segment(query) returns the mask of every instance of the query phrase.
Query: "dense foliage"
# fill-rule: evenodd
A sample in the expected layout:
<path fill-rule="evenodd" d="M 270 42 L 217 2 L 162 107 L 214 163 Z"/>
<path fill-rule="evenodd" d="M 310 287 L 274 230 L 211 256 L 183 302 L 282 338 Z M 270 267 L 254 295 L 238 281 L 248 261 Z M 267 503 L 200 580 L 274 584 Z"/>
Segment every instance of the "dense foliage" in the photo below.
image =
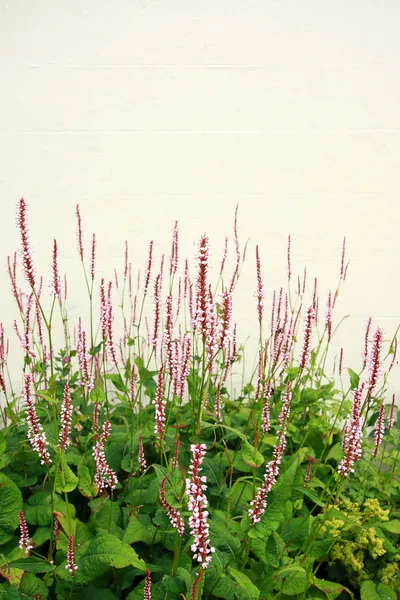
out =
<path fill-rule="evenodd" d="M 24 351 L 21 390 L 13 391 L 7 365 L 8 345 L 2 325 L 0 329 L 0 388 L 4 397 L 3 426 L 0 437 L 0 598 L 113 600 L 222 598 L 227 600 L 320 599 L 351 598 L 396 600 L 399 583 L 400 536 L 399 417 L 393 398 L 387 398 L 387 376 L 396 367 L 397 336 L 385 343 L 381 330 L 368 321 L 363 347 L 364 359 L 357 371 L 344 367 L 343 349 L 336 359 L 336 379 L 325 374 L 334 329 L 332 324 L 339 290 L 347 275 L 344 245 L 338 287 L 328 295 L 326 315 L 319 316 L 317 281 L 308 304 L 306 275 L 293 284 L 289 237 L 288 254 L 288 290 L 272 294 L 271 320 L 265 315 L 263 282 L 258 246 L 255 259 L 255 308 L 259 324 L 259 354 L 254 376 L 235 394 L 244 354 L 237 342 L 232 310 L 234 291 L 244 262 L 234 222 L 235 259 L 232 275 L 226 277 L 226 250 L 218 274 L 219 296 L 212 289 L 208 236 L 201 236 L 196 268 L 191 277 L 187 261 L 180 279 L 178 229 L 175 224 L 169 262 L 156 268 L 151 241 L 148 261 L 135 291 L 127 244 L 122 275 L 116 272 L 112 282 L 96 280 L 95 235 L 87 270 L 80 212 L 77 206 L 78 248 L 88 292 L 90 315 L 72 326 L 68 317 L 67 283 L 59 275 L 57 241 L 53 246 L 52 302 L 48 310 L 30 248 L 25 201 L 19 200 L 17 215 L 21 240 L 20 255 L 9 258 L 9 274 L 21 321 L 13 326 Z M 56 317 L 61 319 L 65 340 L 55 348 L 54 332 Z M 121 310 L 122 339 L 116 339 L 117 300 Z M 153 318 L 145 318 L 147 303 L 154 304 Z M 26 280 L 20 289 L 20 267 Z"/>

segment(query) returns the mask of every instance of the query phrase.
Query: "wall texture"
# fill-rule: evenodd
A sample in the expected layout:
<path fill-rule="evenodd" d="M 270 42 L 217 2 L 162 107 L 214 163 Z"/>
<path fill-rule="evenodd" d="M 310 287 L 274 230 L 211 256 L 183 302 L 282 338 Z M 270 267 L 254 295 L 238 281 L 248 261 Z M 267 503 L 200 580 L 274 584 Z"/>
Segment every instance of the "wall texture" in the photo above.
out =
<path fill-rule="evenodd" d="M 52 237 L 59 239 L 62 269 L 70 274 L 70 312 L 74 316 L 85 312 L 78 296 L 83 282 L 75 244 L 75 204 L 81 205 L 87 239 L 96 230 L 99 242 L 99 270 L 109 275 L 117 262 L 122 268 L 124 239 L 129 240 L 133 263 L 143 267 L 149 238 L 155 238 L 158 255 L 168 247 L 174 219 L 180 220 L 183 252 L 194 255 L 194 241 L 206 230 L 213 241 L 215 264 L 219 262 L 225 234 L 231 232 L 234 209 L 238 202 L 241 240 L 250 239 L 247 262 L 235 308 L 242 338 L 256 332 L 254 246 L 259 242 L 267 292 L 286 282 L 286 238 L 292 235 L 294 273 L 301 273 L 307 262 L 310 277 L 319 276 L 322 305 L 337 280 L 342 237 L 346 234 L 350 266 L 335 318 L 351 314 L 338 333 L 337 344 L 345 346 L 345 364 L 358 370 L 365 323 L 370 315 L 384 330 L 386 339 L 392 336 L 400 320 L 400 252 L 398 228 L 400 213 L 400 44 L 398 30 L 400 7 L 398 0 L 307 0 L 116 0 L 0 1 L 0 258 L 0 320 L 5 323 L 16 357 L 17 345 L 11 326 L 15 312 L 6 274 L 6 256 L 16 248 L 18 238 L 14 223 L 15 202 L 22 194 L 30 205 L 31 236 L 39 269 L 49 275 Z M 400 385 L 399 368 L 392 377 L 395 391 Z M 17 382 L 20 376 L 17 361 L 12 365 Z"/>

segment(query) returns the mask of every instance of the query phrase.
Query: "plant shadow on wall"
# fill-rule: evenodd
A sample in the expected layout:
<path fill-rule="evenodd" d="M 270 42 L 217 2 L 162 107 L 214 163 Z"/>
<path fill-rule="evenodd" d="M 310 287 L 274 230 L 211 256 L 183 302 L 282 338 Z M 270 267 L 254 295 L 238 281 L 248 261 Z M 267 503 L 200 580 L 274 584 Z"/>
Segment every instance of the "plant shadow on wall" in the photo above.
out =
<path fill-rule="evenodd" d="M 337 297 L 348 272 L 343 244 L 337 288 L 328 294 L 326 311 L 320 308 L 316 280 L 308 304 L 306 274 L 294 282 L 288 239 L 288 292 L 281 289 L 272 294 L 272 310 L 265 314 L 264 287 L 258 247 L 254 258 L 255 310 L 258 317 L 259 364 L 237 398 L 232 391 L 232 375 L 243 363 L 243 348 L 237 342 L 232 306 L 245 255 L 240 246 L 234 215 L 234 271 L 227 276 L 227 244 L 214 282 L 209 265 L 210 244 L 206 234 L 200 238 L 196 267 L 191 274 L 187 260 L 179 277 L 179 230 L 174 224 L 171 254 L 156 267 L 151 241 L 147 263 L 136 287 L 126 245 L 124 269 L 109 281 L 96 279 L 96 237 L 92 237 L 91 256 L 85 256 L 80 210 L 77 206 L 78 251 L 87 287 L 89 316 L 71 325 L 67 312 L 67 282 L 59 276 L 57 241 L 53 243 L 51 297 L 48 310 L 41 279 L 35 271 L 28 231 L 26 202 L 22 198 L 16 207 L 21 252 L 7 259 L 12 290 L 21 317 L 11 333 L 19 338 L 24 354 L 22 392 L 13 390 L 7 365 L 8 345 L 2 324 L 0 332 L 0 385 L 4 400 L 4 427 L 0 435 L 0 592 L 2 598 L 113 600 L 117 598 L 266 600 L 358 598 L 395 600 L 399 587 L 400 532 L 399 417 L 394 398 L 387 398 L 387 379 L 396 362 L 397 339 L 384 340 L 382 330 L 368 321 L 363 344 L 364 360 L 356 369 L 345 368 L 343 349 L 337 358 L 336 380 L 326 374 L 326 362 L 333 339 Z M 61 320 L 65 339 L 61 346 L 53 339 L 56 320 Z M 117 307 L 122 312 L 122 339 L 116 338 Z M 148 303 L 154 311 L 151 321 L 145 317 Z"/>

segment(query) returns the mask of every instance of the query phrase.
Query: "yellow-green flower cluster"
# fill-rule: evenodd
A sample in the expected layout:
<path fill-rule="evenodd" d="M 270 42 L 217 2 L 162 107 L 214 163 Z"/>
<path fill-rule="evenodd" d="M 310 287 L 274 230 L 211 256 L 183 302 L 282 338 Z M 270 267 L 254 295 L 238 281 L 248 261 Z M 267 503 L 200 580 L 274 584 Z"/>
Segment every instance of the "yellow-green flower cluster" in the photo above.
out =
<path fill-rule="evenodd" d="M 370 517 L 374 517 L 383 522 L 389 520 L 389 510 L 382 509 L 379 504 L 379 500 L 375 498 L 371 498 L 364 502 L 364 509 Z"/>
<path fill-rule="evenodd" d="M 397 563 L 390 563 L 379 572 L 379 576 L 382 582 L 383 583 L 394 587 L 396 584 L 396 580 L 400 569 Z"/>
<path fill-rule="evenodd" d="M 350 542 L 348 543 L 336 543 L 330 554 L 331 559 L 330 564 L 337 560 L 341 562 L 357 574 L 361 574 L 364 569 L 364 551 L 355 543 Z"/>
<path fill-rule="evenodd" d="M 369 552 L 372 558 L 376 559 L 380 556 L 384 555 L 386 551 L 383 546 L 383 539 L 378 537 L 374 528 L 368 528 L 359 531 L 356 536 L 356 542 L 363 548 L 368 549 Z"/>

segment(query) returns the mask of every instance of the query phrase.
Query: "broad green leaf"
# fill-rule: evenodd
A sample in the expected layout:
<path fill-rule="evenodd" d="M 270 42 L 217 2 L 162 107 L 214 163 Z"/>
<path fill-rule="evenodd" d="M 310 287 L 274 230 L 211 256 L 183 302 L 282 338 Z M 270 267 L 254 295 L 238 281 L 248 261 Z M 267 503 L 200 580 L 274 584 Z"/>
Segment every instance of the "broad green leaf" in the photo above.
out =
<path fill-rule="evenodd" d="M 103 588 L 97 587 L 91 584 L 82 588 L 81 588 L 74 593 L 71 600 L 118 600 L 118 598 L 111 590 Z"/>
<path fill-rule="evenodd" d="M 326 460 L 332 459 L 338 462 L 342 459 L 343 455 L 343 451 L 340 443 L 337 443 L 331 448 L 326 458 Z"/>
<path fill-rule="evenodd" d="M 201 428 L 204 429 L 212 428 L 214 429 L 218 428 L 218 429 L 222 428 L 233 433 L 243 441 L 247 443 L 247 439 L 246 435 L 237 429 L 225 425 L 219 424 L 216 425 L 209 423 L 201 421 Z"/>
<path fill-rule="evenodd" d="M 221 468 L 220 464 L 213 458 L 204 457 L 202 467 L 202 475 L 207 476 L 207 483 L 208 487 L 216 486 L 220 486 Z"/>
<path fill-rule="evenodd" d="M 328 600 L 334 600 L 339 597 L 342 593 L 344 591 L 348 592 L 351 598 L 353 598 L 352 592 L 342 585 L 337 583 L 320 579 L 313 577 L 313 585 L 324 592 L 328 598 Z"/>
<path fill-rule="evenodd" d="M 121 569 L 129 566 L 133 566 L 141 571 L 145 571 L 146 567 L 145 562 L 139 558 L 137 554 L 132 547 L 110 534 L 106 534 L 93 539 L 90 543 L 85 553 L 77 560 L 78 569 L 75 576 L 77 583 L 83 584 L 87 584 L 94 581 L 111 568 Z"/>
<path fill-rule="evenodd" d="M 0 455 L 1 455 L 5 452 L 6 448 L 6 441 L 3 433 L 0 430 Z"/>
<path fill-rule="evenodd" d="M 240 546 L 240 540 L 229 532 L 227 527 L 223 524 L 212 520 L 209 521 L 210 527 L 210 536 L 212 545 L 224 552 L 227 552 L 233 556 Z"/>
<path fill-rule="evenodd" d="M 275 568 L 278 568 L 280 559 L 284 554 L 285 543 L 283 539 L 274 531 L 267 540 L 265 550 L 265 557 L 269 565 Z"/>
<path fill-rule="evenodd" d="M 241 455 L 244 462 L 251 467 L 254 468 L 260 467 L 264 463 L 264 458 L 262 454 L 254 447 L 247 442 L 242 444 Z"/>
<path fill-rule="evenodd" d="M 400 520 L 397 519 L 386 522 L 384 522 L 380 523 L 380 527 L 385 530 L 393 534 L 400 534 Z"/>
<path fill-rule="evenodd" d="M 61 453 L 61 455 L 58 466 L 58 469 L 56 469 L 55 486 L 55 491 L 58 493 L 67 493 L 73 491 L 77 487 L 78 483 L 78 478 L 71 469 L 68 464 L 64 453 Z"/>
<path fill-rule="evenodd" d="M 151 600 L 165 600 L 166 594 L 161 582 L 156 582 L 154 585 L 152 582 L 151 591 Z M 145 580 L 143 579 L 141 583 L 128 595 L 126 600 L 143 600 L 144 596 L 144 588 Z"/>
<path fill-rule="evenodd" d="M 84 497 L 89 498 L 93 498 L 96 492 L 96 487 L 93 482 L 90 473 L 89 468 L 85 465 L 79 464 L 77 469 L 78 483 L 78 487 L 80 492 Z"/>
<path fill-rule="evenodd" d="M 360 379 L 359 375 L 353 370 L 350 368 L 349 367 L 348 372 L 350 377 L 350 381 L 351 389 L 353 389 L 358 388 Z"/>
<path fill-rule="evenodd" d="M 47 526 L 53 526 L 53 517 L 51 507 L 51 494 L 45 491 L 41 491 L 33 494 L 29 497 L 27 502 L 24 506 L 24 513 L 26 520 L 30 525 Z M 66 504 L 59 495 L 55 494 L 55 502 L 54 506 L 55 510 L 59 512 L 65 516 L 67 513 L 67 508 Z M 71 517 L 75 517 L 75 506 L 70 503 L 69 508 Z"/>
<path fill-rule="evenodd" d="M 294 489 L 310 499 L 317 505 L 321 507 L 325 507 L 325 503 L 321 501 L 317 495 L 312 492 L 309 488 L 304 488 L 296 487 Z"/>
<path fill-rule="evenodd" d="M 128 393 L 128 390 L 123 381 L 121 375 L 117 374 L 107 374 L 106 373 L 105 378 L 109 380 L 113 383 L 117 390 L 121 392 Z"/>
<path fill-rule="evenodd" d="M 19 525 L 19 512 L 22 508 L 22 497 L 21 492 L 17 485 L 10 479 L 7 476 L 0 472 L 0 545 L 4 544 L 12 538 L 16 529 Z"/>
<path fill-rule="evenodd" d="M 250 600 L 256 600 L 259 598 L 260 592 L 257 587 L 253 584 L 251 580 L 248 576 L 234 568 L 229 568 L 228 571 L 229 575 L 235 580 L 238 585 L 246 591 Z"/>
<path fill-rule="evenodd" d="M 365 581 L 361 584 L 360 593 L 361 600 L 380 600 L 380 597 L 377 591 L 376 586 L 374 582 L 370 580 L 366 580 L 368 581 Z"/>
<path fill-rule="evenodd" d="M 313 541 L 308 552 L 308 556 L 317 559 L 322 559 L 330 550 L 335 540 L 331 537 L 327 537 L 322 539 L 316 540 Z"/>
<path fill-rule="evenodd" d="M 156 527 L 152 524 L 151 519 L 148 515 L 137 515 L 133 515 L 130 517 L 128 525 L 122 539 L 122 541 L 128 544 L 132 544 L 136 542 L 143 542 L 150 545 L 160 538 Z"/>
<path fill-rule="evenodd" d="M 285 594 L 292 596 L 303 593 L 309 587 L 309 580 L 308 575 L 304 568 L 297 565 L 293 565 L 284 568 L 277 573 L 277 578 L 282 581 L 280 590 Z"/>
<path fill-rule="evenodd" d="M 10 564 L 11 567 L 20 569 L 30 573 L 46 573 L 54 570 L 55 566 L 46 561 L 45 560 L 35 556 L 30 556 L 23 559 L 19 559 L 12 562 Z"/>
<path fill-rule="evenodd" d="M 388 585 L 381 583 L 380 582 L 377 586 L 377 592 L 379 596 L 380 600 L 397 600 L 398 598 L 396 591 Z"/>

